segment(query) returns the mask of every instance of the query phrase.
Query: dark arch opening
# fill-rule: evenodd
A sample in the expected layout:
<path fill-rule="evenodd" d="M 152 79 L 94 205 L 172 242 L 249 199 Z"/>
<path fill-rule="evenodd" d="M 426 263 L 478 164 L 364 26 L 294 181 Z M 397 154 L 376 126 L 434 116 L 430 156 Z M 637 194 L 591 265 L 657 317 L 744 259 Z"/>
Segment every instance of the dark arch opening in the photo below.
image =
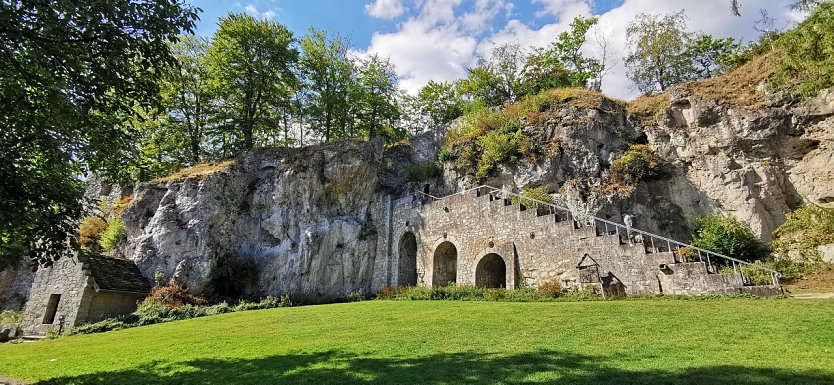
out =
<path fill-rule="evenodd" d="M 448 241 L 443 241 L 436 249 L 434 253 L 433 264 L 433 277 L 432 282 L 433 286 L 445 286 L 456 282 L 457 256 L 457 251 L 455 245 Z"/>
<path fill-rule="evenodd" d="M 416 271 L 417 247 L 416 236 L 411 232 L 405 232 L 401 238 L 399 244 L 398 278 L 397 282 L 399 287 L 410 286 L 415 286 L 417 283 L 417 269 Z"/>
<path fill-rule="evenodd" d="M 476 286 L 480 288 L 506 288 L 506 265 L 502 257 L 494 253 L 490 253 L 483 257 L 479 262 L 476 268 Z"/>

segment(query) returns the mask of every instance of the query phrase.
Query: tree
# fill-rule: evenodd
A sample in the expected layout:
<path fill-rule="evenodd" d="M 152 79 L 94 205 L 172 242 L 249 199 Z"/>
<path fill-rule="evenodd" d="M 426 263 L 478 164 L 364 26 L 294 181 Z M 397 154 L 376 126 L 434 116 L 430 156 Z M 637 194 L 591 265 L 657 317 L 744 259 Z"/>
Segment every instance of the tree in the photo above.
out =
<path fill-rule="evenodd" d="M 311 28 L 309 33 L 301 41 L 302 54 L 300 60 L 300 69 L 305 86 L 308 91 L 308 104 L 306 110 L 309 115 L 308 121 L 314 130 L 320 133 L 324 141 L 328 142 L 345 134 L 348 126 L 350 106 L 348 101 L 353 87 L 355 66 L 347 56 L 349 45 L 345 39 L 337 35 L 328 39 L 326 32 Z"/>
<path fill-rule="evenodd" d="M 192 32 L 197 10 L 177 0 L 148 1 L 54 0 L 46 2 L 21 0 L 0 3 L 0 90 L 0 249 L 0 269 L 16 263 L 25 256 L 42 265 L 48 265 L 74 248 L 71 234 L 81 213 L 82 175 L 91 171 L 101 171 L 115 179 L 124 176 L 121 171 L 135 135 L 121 123 L 133 115 L 135 106 L 151 107 L 158 104 L 158 81 L 164 71 L 176 61 L 169 46 L 182 31 Z"/>
<path fill-rule="evenodd" d="M 463 114 L 465 103 L 460 97 L 458 90 L 454 84 L 447 82 L 438 82 L 430 81 L 417 93 L 417 101 L 421 114 L 427 118 L 427 128 L 432 128 L 446 124 L 459 117 Z"/>
<path fill-rule="evenodd" d="M 604 65 L 598 59 L 587 57 L 582 54 L 582 48 L 585 44 L 588 31 L 598 22 L 598 18 L 586 18 L 579 16 L 571 22 L 571 29 L 562 33 L 546 48 L 539 49 L 529 56 L 525 68 L 525 82 L 528 93 L 537 93 L 546 89 L 571 86 L 599 89 Z"/>
<path fill-rule="evenodd" d="M 285 27 L 277 23 L 258 20 L 246 14 L 230 14 L 220 20 L 207 56 L 208 66 L 215 91 L 223 96 L 223 101 L 236 128 L 240 130 L 243 138 L 241 147 L 245 149 L 253 148 L 256 131 L 272 124 L 269 116 L 270 108 L 277 103 L 287 103 L 291 93 L 291 84 L 296 81 L 291 69 L 298 60 L 298 51 L 291 46 L 295 41 L 290 31 Z"/>
<path fill-rule="evenodd" d="M 397 86 L 397 78 L 394 66 L 388 60 L 375 55 L 360 61 L 357 67 L 357 77 L 356 82 L 359 93 L 358 98 L 353 103 L 357 108 L 359 129 L 364 132 L 364 136 L 370 139 L 378 135 L 385 134 L 394 129 L 394 122 L 399 118 L 400 110 L 396 99 L 398 91 Z"/>
<path fill-rule="evenodd" d="M 696 230 L 691 243 L 695 246 L 731 257 L 750 262 L 761 259 L 768 254 L 767 246 L 758 238 L 754 234 L 748 225 L 729 215 L 715 214 L 696 219 Z"/>
<path fill-rule="evenodd" d="M 201 147 L 206 128 L 212 116 L 212 112 L 215 102 L 210 83 L 211 79 L 209 69 L 205 61 L 207 54 L 209 43 L 207 39 L 190 36 L 183 36 L 171 47 L 179 64 L 168 73 L 162 84 L 162 97 L 167 113 L 178 130 L 186 136 L 189 155 L 189 159 L 182 159 L 196 164 L 201 161 L 202 151 Z"/>
<path fill-rule="evenodd" d="M 682 11 L 674 14 L 662 15 L 639 14 L 627 27 L 627 38 L 630 49 L 625 61 L 628 77 L 641 92 L 648 93 L 658 91 L 665 91 L 670 86 L 691 80 L 692 65 L 685 52 L 691 38 L 686 27 L 686 17 Z"/>
<path fill-rule="evenodd" d="M 737 66 L 743 62 L 744 47 L 741 43 L 732 38 L 714 38 L 710 35 L 706 34 L 699 34 L 688 43 L 685 54 L 691 61 L 693 73 L 692 78 L 697 79 L 705 79 L 720 75 Z"/>
<path fill-rule="evenodd" d="M 479 59 L 477 67 L 468 68 L 469 76 L 461 82 L 464 92 L 470 94 L 475 100 L 479 100 L 489 106 L 498 106 L 508 101 L 514 102 L 524 95 L 522 80 L 523 76 L 524 64 L 527 58 L 525 50 L 517 43 L 508 43 L 494 46 L 490 53 L 489 59 L 483 58 Z"/>

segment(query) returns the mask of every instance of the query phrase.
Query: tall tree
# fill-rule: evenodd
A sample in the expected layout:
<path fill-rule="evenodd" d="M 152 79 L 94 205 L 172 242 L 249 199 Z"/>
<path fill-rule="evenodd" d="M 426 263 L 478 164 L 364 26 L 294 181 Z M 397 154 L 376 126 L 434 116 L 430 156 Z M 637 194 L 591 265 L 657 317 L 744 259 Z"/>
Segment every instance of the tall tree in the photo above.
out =
<path fill-rule="evenodd" d="M 208 66 L 216 92 L 223 95 L 223 101 L 236 128 L 240 130 L 243 138 L 241 147 L 245 149 L 253 148 L 256 131 L 274 123 L 270 120 L 269 111 L 276 103 L 287 102 L 290 96 L 290 84 L 294 82 L 294 74 L 291 69 L 297 61 L 299 52 L 292 46 L 295 41 L 290 31 L 281 24 L 259 20 L 245 14 L 230 14 L 220 20 L 207 56 Z"/>
<path fill-rule="evenodd" d="M 207 126 L 211 118 L 215 102 L 210 82 L 210 73 L 206 63 L 206 59 L 209 43 L 208 39 L 191 36 L 183 36 L 173 46 L 173 51 L 178 61 L 179 65 L 173 68 L 165 77 L 162 88 L 162 95 L 167 112 L 172 121 L 187 139 L 189 157 L 188 161 L 193 164 L 201 161 L 202 153 L 202 144 Z"/>
<path fill-rule="evenodd" d="M 308 123 L 319 133 L 325 142 L 338 138 L 346 132 L 350 118 L 350 110 L 349 101 L 350 93 L 354 86 L 354 76 L 355 66 L 348 56 L 349 45 L 346 39 L 338 35 L 329 37 L 324 31 L 311 28 L 309 32 L 301 41 L 302 54 L 300 60 L 300 68 L 305 86 L 309 92 L 307 112 L 309 113 Z"/>
<path fill-rule="evenodd" d="M 492 47 L 489 57 L 479 59 L 477 66 L 467 69 L 469 76 L 461 82 L 464 92 L 489 106 L 498 106 L 508 101 L 513 102 L 518 100 L 524 93 L 522 80 L 524 67 L 527 56 L 526 50 L 519 43 L 506 43 Z"/>
<path fill-rule="evenodd" d="M 691 38 L 686 26 L 687 18 L 681 10 L 677 13 L 665 15 L 656 15 L 641 13 L 627 26 L 627 38 L 630 48 L 625 64 L 628 71 L 627 75 L 640 91 L 646 93 L 665 90 L 671 86 L 691 79 L 692 69 L 692 64 L 685 52 Z"/>
<path fill-rule="evenodd" d="M 569 86 L 584 87 L 599 89 L 600 80 L 596 79 L 601 76 L 603 65 L 598 59 L 586 56 L 582 49 L 586 42 L 588 31 L 598 22 L 597 18 L 586 18 L 579 16 L 570 23 L 571 29 L 560 34 L 548 47 L 539 49 L 529 56 L 525 68 L 525 77 L 526 87 L 531 94 L 546 89 Z"/>
<path fill-rule="evenodd" d="M 354 102 L 359 107 L 358 112 L 359 129 L 363 131 L 365 136 L 370 139 L 378 135 L 385 134 L 393 130 L 395 121 L 399 118 L 400 110 L 397 101 L 398 92 L 397 85 L 397 78 L 394 66 L 388 60 L 375 55 L 371 56 L 359 62 L 357 66 L 357 82 L 360 97 Z"/>
<path fill-rule="evenodd" d="M 134 135 L 120 123 L 132 117 L 135 105 L 149 107 L 157 103 L 158 90 L 157 81 L 168 66 L 176 62 L 169 46 L 182 31 L 192 32 L 197 10 L 178 0 L 143 1 L 75 0 L 13 0 L 0 2 L 0 138 L 0 269 L 15 263 L 25 256 L 45 265 L 67 253 L 73 246 L 66 235 L 73 231 L 81 209 L 79 202 L 83 187 L 79 176 L 90 171 L 101 171 L 118 178 L 125 152 L 130 151 Z"/>

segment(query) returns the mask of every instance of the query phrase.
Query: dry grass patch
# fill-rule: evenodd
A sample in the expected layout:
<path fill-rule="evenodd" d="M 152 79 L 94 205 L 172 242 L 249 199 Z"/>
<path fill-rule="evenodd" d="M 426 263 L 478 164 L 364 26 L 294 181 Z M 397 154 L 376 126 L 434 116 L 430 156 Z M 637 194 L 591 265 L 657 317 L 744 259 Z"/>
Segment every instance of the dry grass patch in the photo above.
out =
<path fill-rule="evenodd" d="M 170 175 L 152 180 L 152 182 L 161 183 L 176 181 L 181 181 L 191 179 L 200 178 L 220 172 L 227 169 L 237 161 L 235 159 L 225 160 L 226 161 L 217 162 L 201 163 L 178 171 Z"/>
<path fill-rule="evenodd" d="M 747 63 L 733 70 L 725 75 L 709 79 L 684 84 L 679 86 L 680 89 L 687 90 L 700 99 L 709 100 L 714 100 L 721 104 L 726 104 L 757 109 L 763 107 L 762 102 L 764 97 L 763 84 L 776 72 L 775 62 L 778 58 L 774 52 L 753 58 Z"/>
<path fill-rule="evenodd" d="M 627 104 L 627 111 L 629 114 L 637 117 L 644 126 L 652 126 L 657 125 L 657 117 L 665 108 L 669 106 L 670 102 L 668 93 L 664 92 L 664 93 L 644 95 Z"/>

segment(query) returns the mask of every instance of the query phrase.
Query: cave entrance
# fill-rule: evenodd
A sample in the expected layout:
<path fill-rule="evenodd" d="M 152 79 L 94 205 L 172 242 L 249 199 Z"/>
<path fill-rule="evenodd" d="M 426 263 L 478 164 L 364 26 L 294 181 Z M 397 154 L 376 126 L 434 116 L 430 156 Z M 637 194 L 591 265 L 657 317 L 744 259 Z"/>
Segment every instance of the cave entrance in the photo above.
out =
<path fill-rule="evenodd" d="M 398 278 L 398 287 L 411 286 L 415 286 L 417 283 L 417 269 L 416 271 L 417 247 L 416 236 L 411 232 L 406 232 L 401 238 L 399 244 Z"/>
<path fill-rule="evenodd" d="M 457 258 L 457 250 L 453 243 L 444 240 L 436 249 L 434 253 L 433 264 L 433 274 L 432 285 L 436 287 L 449 285 L 456 282 Z"/>
<path fill-rule="evenodd" d="M 499 254 L 491 253 L 486 255 L 481 259 L 476 268 L 476 286 L 480 288 L 506 288 L 506 265 L 503 259 Z"/>

